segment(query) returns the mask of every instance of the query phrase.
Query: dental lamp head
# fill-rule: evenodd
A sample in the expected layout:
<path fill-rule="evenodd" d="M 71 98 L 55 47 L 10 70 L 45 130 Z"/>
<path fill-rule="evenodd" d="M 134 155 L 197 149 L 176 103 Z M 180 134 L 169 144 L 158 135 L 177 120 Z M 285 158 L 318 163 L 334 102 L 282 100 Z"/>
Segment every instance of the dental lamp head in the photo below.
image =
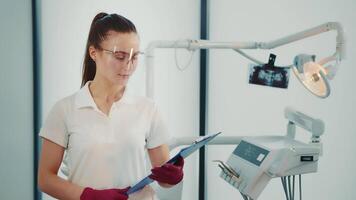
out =
<path fill-rule="evenodd" d="M 311 55 L 302 54 L 295 56 L 294 62 L 294 66 L 293 70 L 296 76 L 306 89 L 308 89 L 310 92 L 319 97 L 324 98 L 328 97 L 330 94 L 330 86 L 328 80 L 328 71 L 324 66 L 319 63 L 315 62 L 315 55 Z"/>
<path fill-rule="evenodd" d="M 341 59 L 345 58 L 345 41 L 344 36 L 343 29 L 340 23 L 336 22 L 330 22 L 316 28 L 317 32 L 324 32 L 330 30 L 337 30 L 336 45 L 336 50 L 334 54 L 321 60 L 316 62 L 316 55 L 298 54 L 294 59 L 293 66 L 294 64 L 293 70 L 295 74 L 299 80 L 303 85 L 308 90 L 315 95 L 321 98 L 327 98 L 330 94 L 330 87 L 329 80 L 332 80 L 336 74 L 338 67 L 339 63 Z"/>

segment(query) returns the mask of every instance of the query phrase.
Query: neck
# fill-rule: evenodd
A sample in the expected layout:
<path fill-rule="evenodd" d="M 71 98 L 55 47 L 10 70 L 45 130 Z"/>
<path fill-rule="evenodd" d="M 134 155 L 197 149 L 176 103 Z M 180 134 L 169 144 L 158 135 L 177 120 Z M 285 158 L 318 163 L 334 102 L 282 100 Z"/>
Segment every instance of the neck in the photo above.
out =
<path fill-rule="evenodd" d="M 101 80 L 99 81 L 96 76 L 93 81 L 89 84 L 89 89 L 94 99 L 100 100 L 103 101 L 110 103 L 120 100 L 123 95 L 125 89 L 125 85 L 116 85 L 109 82 L 110 81 Z"/>

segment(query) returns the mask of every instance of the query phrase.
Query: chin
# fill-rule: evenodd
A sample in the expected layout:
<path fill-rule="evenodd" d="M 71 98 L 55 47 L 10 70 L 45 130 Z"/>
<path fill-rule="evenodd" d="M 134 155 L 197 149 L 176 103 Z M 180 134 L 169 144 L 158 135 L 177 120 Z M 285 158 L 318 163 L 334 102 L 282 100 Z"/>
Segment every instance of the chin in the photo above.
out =
<path fill-rule="evenodd" d="M 128 82 L 129 79 L 115 78 L 117 79 L 112 80 L 113 83 L 117 85 L 121 85 L 126 86 Z"/>

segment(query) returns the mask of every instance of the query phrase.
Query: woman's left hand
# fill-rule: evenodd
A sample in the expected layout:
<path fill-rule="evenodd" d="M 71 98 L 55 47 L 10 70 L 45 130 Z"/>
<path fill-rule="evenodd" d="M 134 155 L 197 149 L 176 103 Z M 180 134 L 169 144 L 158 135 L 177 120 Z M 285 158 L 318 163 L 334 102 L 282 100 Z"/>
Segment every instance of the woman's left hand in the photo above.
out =
<path fill-rule="evenodd" d="M 183 157 L 180 156 L 174 164 L 170 163 L 167 163 L 160 167 L 156 167 L 152 169 L 151 170 L 152 174 L 149 177 L 152 179 L 157 181 L 161 183 L 165 183 L 171 185 L 175 185 L 179 183 L 183 178 L 184 174 L 183 171 L 184 161 Z"/>

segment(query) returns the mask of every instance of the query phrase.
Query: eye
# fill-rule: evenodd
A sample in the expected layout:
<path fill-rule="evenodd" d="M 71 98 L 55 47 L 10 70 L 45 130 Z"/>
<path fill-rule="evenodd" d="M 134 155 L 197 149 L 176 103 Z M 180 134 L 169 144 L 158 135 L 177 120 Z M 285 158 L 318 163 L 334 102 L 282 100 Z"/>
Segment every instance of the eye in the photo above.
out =
<path fill-rule="evenodd" d="M 126 56 L 124 54 L 120 53 L 114 53 L 115 58 L 119 60 L 125 60 Z"/>
<path fill-rule="evenodd" d="M 121 61 L 124 61 L 125 60 L 125 56 L 115 56 L 115 58 Z"/>

